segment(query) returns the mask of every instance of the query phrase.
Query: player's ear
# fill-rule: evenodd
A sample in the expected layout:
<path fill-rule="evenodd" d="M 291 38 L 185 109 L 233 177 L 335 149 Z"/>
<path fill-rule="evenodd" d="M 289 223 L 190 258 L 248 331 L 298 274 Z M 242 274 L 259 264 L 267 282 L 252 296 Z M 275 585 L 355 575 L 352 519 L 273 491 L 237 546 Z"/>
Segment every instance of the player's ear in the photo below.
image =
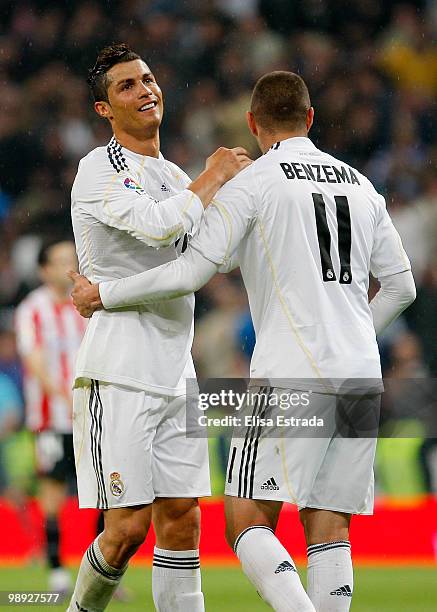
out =
<path fill-rule="evenodd" d="M 248 126 L 252 134 L 256 137 L 258 136 L 258 130 L 253 113 L 251 111 L 247 111 L 246 116 Z"/>
<path fill-rule="evenodd" d="M 307 131 L 309 132 L 313 124 L 314 116 L 314 108 L 311 106 L 308 110 L 307 114 L 306 123 Z"/>
<path fill-rule="evenodd" d="M 112 118 L 112 114 L 110 106 L 107 102 L 103 101 L 97 101 L 99 102 L 95 102 L 94 107 L 96 112 L 100 117 L 108 119 Z"/>

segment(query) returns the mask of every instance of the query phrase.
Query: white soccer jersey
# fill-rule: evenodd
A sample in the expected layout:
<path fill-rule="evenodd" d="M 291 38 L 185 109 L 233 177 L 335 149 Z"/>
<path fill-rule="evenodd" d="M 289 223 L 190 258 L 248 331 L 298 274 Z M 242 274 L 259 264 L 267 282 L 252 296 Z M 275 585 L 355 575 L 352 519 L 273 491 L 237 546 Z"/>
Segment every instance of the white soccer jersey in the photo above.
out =
<path fill-rule="evenodd" d="M 30 293 L 17 308 L 15 316 L 15 323 L 18 350 L 21 357 L 26 357 L 36 348 L 42 351 L 44 360 L 53 385 L 67 396 L 71 394 L 76 356 L 86 328 L 86 321 L 77 312 L 70 298 L 62 303 L 55 301 L 52 291 L 45 285 Z M 25 370 L 24 384 L 26 411 L 26 425 L 33 431 L 52 430 L 61 433 L 72 433 L 71 409 L 71 402 L 66 401 L 61 395 L 51 397 L 45 392 L 37 378 Z"/>
<path fill-rule="evenodd" d="M 351 379 L 381 379 L 380 359 L 367 295 L 370 270 L 377 278 L 411 269 L 398 235 L 386 210 L 384 199 L 364 176 L 344 163 L 317 149 L 307 137 L 295 137 L 276 143 L 270 150 L 223 187 L 206 213 L 199 232 L 191 243 L 187 254 L 197 251 L 210 261 L 222 266 L 237 255 L 248 296 L 256 334 L 256 344 L 251 364 L 251 379 L 269 379 L 275 386 L 296 384 L 297 379 L 312 379 L 313 388 L 322 392 L 338 391 L 338 380 L 343 389 Z M 101 286 L 102 303 L 110 307 L 118 303 L 138 303 L 141 277 Z M 167 273 L 173 277 L 164 283 L 168 288 L 180 281 L 182 260 L 160 272 L 160 277 L 150 274 L 142 279 L 144 302 L 149 294 L 161 296 L 162 277 Z M 326 383 L 335 379 L 333 386 Z"/>
<path fill-rule="evenodd" d="M 113 137 L 107 147 L 98 147 L 81 160 L 72 191 L 72 219 L 80 271 L 93 282 L 97 282 L 119 278 L 153 268 L 176 258 L 186 240 L 185 235 L 194 233 L 203 214 L 203 206 L 198 196 L 186 188 L 190 181 L 187 175 L 175 165 L 162 157 L 154 158 L 138 154 L 121 147 Z M 194 297 L 189 296 L 171 301 L 126 311 L 95 313 L 91 319 L 77 360 L 76 379 L 82 377 L 120 384 L 153 392 L 174 395 L 185 392 L 185 376 L 194 377 L 194 369 L 190 353 L 193 335 Z"/>

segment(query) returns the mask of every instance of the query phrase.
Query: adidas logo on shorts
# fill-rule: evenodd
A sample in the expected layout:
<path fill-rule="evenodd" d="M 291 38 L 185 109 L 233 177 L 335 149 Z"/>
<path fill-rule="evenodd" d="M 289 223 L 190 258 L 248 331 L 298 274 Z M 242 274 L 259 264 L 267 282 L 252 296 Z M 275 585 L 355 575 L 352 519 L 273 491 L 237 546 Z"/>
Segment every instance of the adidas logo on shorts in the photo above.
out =
<path fill-rule="evenodd" d="M 277 569 L 275 570 L 275 574 L 278 574 L 282 572 L 288 571 L 292 571 L 296 572 L 297 571 L 293 565 L 288 561 L 286 560 L 278 565 Z"/>
<path fill-rule="evenodd" d="M 338 588 L 338 589 L 331 592 L 330 595 L 352 597 L 352 593 L 351 589 L 349 585 L 345 585 L 343 586 Z"/>
<path fill-rule="evenodd" d="M 270 479 L 265 482 L 261 485 L 261 490 L 273 490 L 278 491 L 279 489 L 279 487 L 273 477 L 270 478 Z"/>

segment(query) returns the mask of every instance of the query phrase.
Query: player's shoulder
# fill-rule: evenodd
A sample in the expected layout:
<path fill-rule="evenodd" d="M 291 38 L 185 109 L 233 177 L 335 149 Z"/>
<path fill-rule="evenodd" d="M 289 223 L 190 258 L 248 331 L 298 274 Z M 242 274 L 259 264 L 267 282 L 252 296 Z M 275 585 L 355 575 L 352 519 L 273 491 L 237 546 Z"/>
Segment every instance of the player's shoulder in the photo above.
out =
<path fill-rule="evenodd" d="M 164 158 L 164 161 L 167 168 L 172 171 L 186 174 L 185 173 L 177 164 L 171 161 L 166 158 Z"/>
<path fill-rule="evenodd" d="M 274 166 L 278 163 L 279 157 L 282 162 L 282 151 L 279 152 L 273 145 L 269 150 L 262 154 L 256 159 L 253 162 L 250 167 L 251 173 L 246 176 L 250 180 L 254 180 L 256 176 L 262 176 L 265 172 L 270 173 L 272 170 L 272 166 Z"/>
<path fill-rule="evenodd" d="M 78 173 L 97 172 L 106 171 L 111 172 L 115 169 L 111 163 L 111 157 L 108 151 L 110 145 L 105 146 L 99 146 L 92 150 L 79 161 Z"/>
<path fill-rule="evenodd" d="M 240 172 L 225 185 L 244 187 L 251 192 L 256 192 L 259 179 L 266 170 L 268 172 L 272 164 L 272 157 L 265 154 L 255 159 L 250 165 Z"/>
<path fill-rule="evenodd" d="M 345 161 L 336 157 L 329 153 L 324 151 L 321 151 L 324 158 L 330 162 L 335 166 L 346 168 L 350 178 L 352 175 L 355 179 L 354 184 L 358 183 L 358 184 L 366 189 L 373 195 L 379 195 L 370 179 L 366 176 L 359 170 Z"/>
<path fill-rule="evenodd" d="M 243 169 L 235 176 L 224 184 L 219 190 L 213 200 L 213 203 L 217 204 L 220 203 L 226 205 L 238 205 L 242 209 L 243 205 L 252 209 L 253 207 L 255 188 L 253 176 L 253 162 L 251 165 Z"/>
<path fill-rule="evenodd" d="M 191 181 L 191 180 L 188 174 L 181 168 L 175 163 L 165 158 L 165 165 L 170 172 L 177 178 L 182 178 L 187 182 Z"/>
<path fill-rule="evenodd" d="M 91 151 L 79 161 L 77 173 L 72 188 L 73 200 L 88 197 L 93 193 L 98 194 L 106 190 L 114 177 L 125 172 L 128 168 L 121 146 L 113 138 L 107 146 L 103 146 L 97 147 Z"/>
<path fill-rule="evenodd" d="M 248 166 L 242 170 L 225 184 L 220 191 L 227 189 L 243 189 L 247 191 L 252 191 L 254 187 L 253 181 L 254 179 L 254 167 L 256 160 Z"/>
<path fill-rule="evenodd" d="M 106 146 L 99 146 L 92 150 L 79 161 L 79 166 L 78 173 L 87 173 L 91 172 L 99 174 L 111 174 L 109 175 L 119 174 L 129 170 L 129 167 L 125 149 L 119 143 L 113 136 Z"/>

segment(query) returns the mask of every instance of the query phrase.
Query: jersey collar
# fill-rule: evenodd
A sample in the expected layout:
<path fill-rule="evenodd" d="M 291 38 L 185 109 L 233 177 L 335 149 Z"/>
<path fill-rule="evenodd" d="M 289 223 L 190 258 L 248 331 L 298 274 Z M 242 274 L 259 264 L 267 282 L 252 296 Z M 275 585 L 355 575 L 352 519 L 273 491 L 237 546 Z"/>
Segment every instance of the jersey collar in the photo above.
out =
<path fill-rule="evenodd" d="M 316 150 L 316 148 L 312 141 L 307 137 L 291 137 L 275 143 L 270 147 L 269 151 L 281 149 L 285 148 L 289 149 L 300 150 Z"/>
<path fill-rule="evenodd" d="M 107 147 L 115 147 L 119 150 L 122 155 L 126 156 L 126 158 L 131 158 L 144 165 L 148 165 L 150 167 L 155 167 L 160 168 L 164 166 L 166 161 L 164 157 L 160 151 L 158 158 L 147 156 L 134 152 L 127 148 L 120 145 L 113 135 Z"/>

